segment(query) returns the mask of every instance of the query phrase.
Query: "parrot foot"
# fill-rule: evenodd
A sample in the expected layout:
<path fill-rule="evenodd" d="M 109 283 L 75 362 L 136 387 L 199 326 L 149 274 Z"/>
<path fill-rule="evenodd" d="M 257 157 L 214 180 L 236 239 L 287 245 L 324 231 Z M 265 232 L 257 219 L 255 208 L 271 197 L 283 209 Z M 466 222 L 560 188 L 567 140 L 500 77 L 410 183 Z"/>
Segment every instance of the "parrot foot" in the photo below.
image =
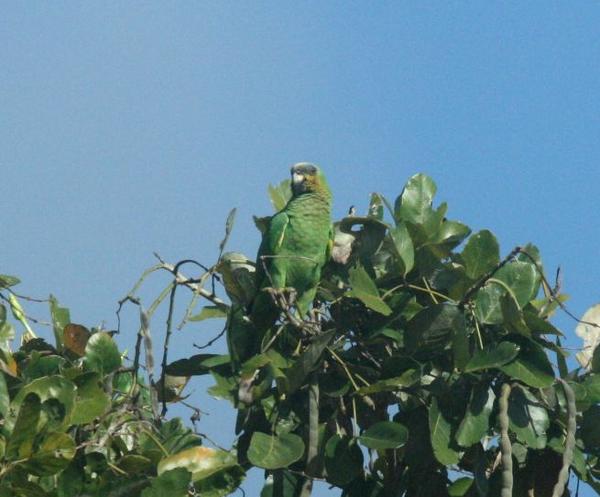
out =
<path fill-rule="evenodd" d="M 261 290 L 269 293 L 274 303 L 281 308 L 286 309 L 293 305 L 296 301 L 297 295 L 297 290 L 293 287 L 286 287 L 280 288 L 266 287 Z"/>

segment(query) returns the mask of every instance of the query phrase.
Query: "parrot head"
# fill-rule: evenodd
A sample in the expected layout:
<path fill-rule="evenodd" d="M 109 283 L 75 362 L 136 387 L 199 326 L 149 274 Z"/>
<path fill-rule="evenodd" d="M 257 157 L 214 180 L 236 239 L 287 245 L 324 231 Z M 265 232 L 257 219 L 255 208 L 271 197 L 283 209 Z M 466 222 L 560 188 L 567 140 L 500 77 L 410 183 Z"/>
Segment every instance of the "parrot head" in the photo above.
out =
<path fill-rule="evenodd" d="M 292 166 L 291 171 L 291 186 L 294 197 L 304 193 L 313 192 L 318 193 L 324 191 L 329 191 L 324 175 L 316 165 L 309 163 L 302 162 Z"/>

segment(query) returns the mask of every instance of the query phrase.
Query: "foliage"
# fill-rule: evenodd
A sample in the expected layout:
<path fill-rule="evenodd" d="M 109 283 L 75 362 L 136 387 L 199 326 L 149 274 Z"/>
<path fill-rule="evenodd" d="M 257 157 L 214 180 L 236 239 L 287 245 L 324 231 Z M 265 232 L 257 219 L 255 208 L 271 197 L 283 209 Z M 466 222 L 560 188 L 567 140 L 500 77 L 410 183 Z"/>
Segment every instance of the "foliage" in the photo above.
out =
<path fill-rule="evenodd" d="M 292 299 L 280 298 L 281 317 L 267 333 L 255 334 L 246 313 L 254 295 L 254 258 L 224 250 L 233 226 L 234 212 L 230 213 L 216 263 L 208 268 L 190 260 L 174 265 L 162 261 L 146 272 L 125 299 L 141 306 L 137 291 L 146 277 L 156 271 L 168 270 L 174 280 L 142 314 L 134 367 L 125 368 L 111 335 L 102 330 L 89 330 L 69 323 L 69 313 L 51 298 L 51 312 L 56 342 L 54 347 L 36 338 L 11 289 L 18 279 L 0 275 L 0 292 L 25 330 L 22 347 L 14 354 L 9 347 L 15 332 L 7 320 L 7 306 L 0 307 L 0 413 L 4 419 L 1 444 L 0 496 L 161 495 L 169 488 L 169 495 L 226 495 L 236 489 L 251 466 L 265 469 L 264 497 L 308 497 L 314 478 L 342 489 L 342 496 L 561 496 L 570 472 L 600 491 L 600 363 L 591 350 L 588 369 L 567 370 L 561 332 L 548 321 L 567 298 L 547 281 L 538 249 L 531 244 L 516 248 L 502 258 L 498 241 L 489 229 L 472 234 L 465 224 L 448 218 L 446 203 L 434 207 L 435 183 L 425 175 L 413 175 L 393 204 L 379 194 L 372 194 L 365 216 L 350 215 L 334 224 L 333 258 L 323 272 L 311 318 L 303 320 L 295 313 Z M 175 420 L 166 421 L 158 415 L 158 403 L 178 402 L 189 377 L 210 374 L 216 382 L 207 393 L 230 402 L 237 409 L 236 446 L 229 452 L 205 448 L 198 437 Z M 168 350 L 176 288 L 186 287 L 193 293 L 181 324 L 223 320 L 229 355 L 202 353 L 169 363 Z M 169 314 L 159 381 L 152 378 L 153 360 L 147 322 L 169 296 Z M 288 198 L 288 186 L 269 187 L 273 205 L 280 208 Z M 201 267 L 200 274 L 188 279 L 181 270 L 184 263 Z M 140 375 L 140 343 L 146 350 L 147 381 Z M 258 229 L 264 229 L 269 218 L 255 218 Z"/>
<path fill-rule="evenodd" d="M 243 472 L 231 453 L 202 446 L 202 440 L 178 419 L 160 420 L 152 401 L 153 392 L 133 368 L 123 367 L 123 358 L 110 334 L 100 329 L 89 330 L 80 325 L 70 323 L 68 310 L 60 307 L 54 298 L 49 299 L 56 342 L 53 346 L 35 335 L 28 323 L 20 347 L 14 353 L 11 348 L 15 330 L 7 318 L 7 307 L 21 323 L 27 319 L 21 307 L 15 307 L 16 294 L 10 293 L 10 298 L 1 295 L 8 305 L 0 304 L 0 413 L 2 420 L 0 431 L 0 496 L 69 497 L 85 496 L 110 497 L 161 497 L 165 495 L 184 497 L 196 490 L 214 497 L 226 495 L 240 484 Z M 6 289 L 18 280 L 3 275 L 0 280 Z"/>

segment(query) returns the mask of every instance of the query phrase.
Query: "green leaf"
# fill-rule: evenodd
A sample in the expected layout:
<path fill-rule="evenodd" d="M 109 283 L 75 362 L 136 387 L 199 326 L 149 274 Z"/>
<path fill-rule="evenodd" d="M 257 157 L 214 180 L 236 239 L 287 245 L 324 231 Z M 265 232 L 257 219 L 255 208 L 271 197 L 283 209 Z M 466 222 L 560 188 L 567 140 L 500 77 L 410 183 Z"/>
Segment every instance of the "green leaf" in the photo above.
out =
<path fill-rule="evenodd" d="M 474 479 L 466 477 L 461 477 L 454 481 L 448 488 L 448 495 L 451 497 L 462 497 L 467 494 L 467 493 L 473 484 L 474 483 Z"/>
<path fill-rule="evenodd" d="M 188 497 L 188 489 L 191 478 L 191 473 L 184 468 L 176 468 L 167 472 L 163 473 L 156 478 L 152 479 L 150 487 L 145 489 L 141 494 L 141 497 L 164 497 L 168 495 L 170 497 Z"/>
<path fill-rule="evenodd" d="M 414 262 L 415 252 L 413 243 L 405 223 L 400 222 L 393 228 L 389 232 L 395 250 L 400 262 L 400 272 L 404 277 L 414 266 Z"/>
<path fill-rule="evenodd" d="M 95 372 L 89 372 L 81 375 L 74 379 L 74 382 L 77 387 L 75 406 L 71 420 L 71 424 L 84 424 L 89 423 L 106 412 L 109 408 L 111 404 L 110 399 L 101 387 L 101 378 L 99 374 Z"/>
<path fill-rule="evenodd" d="M 292 196 L 291 185 L 291 180 L 284 180 L 276 186 L 269 185 L 268 190 L 271 202 L 274 208 L 277 212 L 283 209 Z"/>
<path fill-rule="evenodd" d="M 531 333 L 524 320 L 522 311 L 520 310 L 517 302 L 511 292 L 506 292 L 500 299 L 500 305 L 504 323 L 509 330 L 515 332 L 519 333 L 525 336 L 531 336 Z"/>
<path fill-rule="evenodd" d="M 5 375 L 4 373 L 0 371 L 0 417 L 5 418 L 8 412 L 10 403 L 10 399 L 7 386 Z"/>
<path fill-rule="evenodd" d="M 54 335 L 56 346 L 60 351 L 63 345 L 63 334 L 65 326 L 70 323 L 70 314 L 69 309 L 60 307 L 58 301 L 54 296 L 50 295 L 49 302 Z"/>
<path fill-rule="evenodd" d="M 245 477 L 245 473 L 241 466 L 236 464 L 222 469 L 196 482 L 194 486 L 199 495 L 203 497 L 223 497 L 231 495 L 241 484 Z"/>
<path fill-rule="evenodd" d="M 431 209 L 433 198 L 436 192 L 436 186 L 432 179 L 423 174 L 417 174 L 410 178 L 405 187 L 401 195 L 396 199 L 395 206 L 395 219 L 398 221 L 406 221 L 415 224 L 422 224 L 426 221 Z"/>
<path fill-rule="evenodd" d="M 380 421 L 370 426 L 358 439 L 360 443 L 366 447 L 377 450 L 394 449 L 401 447 L 408 441 L 408 430 L 400 423 L 389 421 Z"/>
<path fill-rule="evenodd" d="M 40 446 L 30 458 L 26 465 L 29 472 L 38 476 L 46 476 L 55 475 L 67 467 L 75 455 L 76 447 L 75 441 L 71 437 L 65 433 L 49 433 L 45 438 Z"/>
<path fill-rule="evenodd" d="M 301 437 L 292 433 L 288 433 L 277 436 L 271 436 L 267 434 L 259 432 L 255 432 L 252 436 L 247 454 L 248 459 L 255 466 L 267 469 L 285 468 L 302 458 L 305 448 Z"/>
<path fill-rule="evenodd" d="M 337 330 L 332 330 L 316 336 L 307 348 L 294 363 L 291 367 L 285 370 L 285 378 L 278 378 L 278 385 L 283 391 L 289 395 L 301 387 L 307 375 L 313 371 L 318 365 L 325 349 L 331 342 Z"/>
<path fill-rule="evenodd" d="M 350 284 L 352 288 L 348 295 L 357 298 L 367 307 L 377 312 L 386 316 L 392 313 L 391 309 L 381 298 L 375 283 L 362 266 L 357 266 L 349 269 L 349 276 Z"/>
<path fill-rule="evenodd" d="M 74 384 L 62 376 L 54 375 L 37 379 L 24 386 L 15 397 L 11 405 L 11 409 L 17 409 L 21 404 L 29 393 L 34 393 L 38 395 L 43 403 L 47 403 L 48 401 L 55 400 L 62 404 L 64 411 L 62 411 L 61 420 L 56 422 L 54 427 L 55 429 L 64 428 L 68 426 L 74 405 L 76 388 Z M 11 425 L 12 417 L 6 419 L 8 425 Z"/>
<path fill-rule="evenodd" d="M 506 265 L 496 272 L 493 278 L 488 281 L 485 286 L 478 291 L 475 299 L 476 307 L 476 316 L 480 322 L 487 324 L 501 324 L 503 321 L 501 302 L 501 297 L 508 291 L 512 292 L 520 310 L 534 297 L 538 287 L 538 282 L 539 278 L 534 265 L 526 262 L 515 261 Z"/>
<path fill-rule="evenodd" d="M 226 306 L 205 306 L 200 313 L 190 317 L 188 321 L 193 321 L 197 322 L 209 319 L 219 318 L 223 318 L 227 317 L 228 310 Z"/>
<path fill-rule="evenodd" d="M 490 428 L 490 416 L 494 405 L 495 395 L 491 387 L 484 385 L 476 385 L 472 391 L 465 415 L 459 426 L 455 437 L 458 444 L 464 447 L 468 447 L 480 441 Z"/>
<path fill-rule="evenodd" d="M 35 393 L 27 393 L 24 397 L 21 403 L 11 436 L 8 440 L 6 447 L 6 457 L 10 460 L 14 460 L 26 458 L 30 456 L 33 450 L 34 438 L 38 430 L 38 424 L 41 412 L 41 398 Z"/>
<path fill-rule="evenodd" d="M 95 371 L 103 375 L 111 373 L 120 367 L 121 363 L 121 357 L 117 347 L 111 336 L 105 332 L 97 332 L 92 335 L 88 341 L 85 350 L 84 363 L 89 370 Z"/>
<path fill-rule="evenodd" d="M 532 387 L 539 388 L 549 387 L 554 381 L 554 371 L 543 349 L 535 343 L 525 338 L 519 340 L 519 336 L 513 336 L 512 340 L 517 342 L 520 346 L 520 351 L 517 357 L 511 362 L 500 366 L 500 369 L 506 374 Z"/>
<path fill-rule="evenodd" d="M 8 288 L 16 285 L 20 283 L 20 279 L 14 276 L 7 275 L 3 274 L 0 274 L 0 289 Z"/>
<path fill-rule="evenodd" d="M 327 442 L 325 449 L 325 457 L 324 461 L 327 474 L 327 481 L 332 483 L 338 486 L 342 486 L 350 482 L 362 473 L 363 467 L 363 454 L 355 439 L 347 436 L 333 435 Z"/>
<path fill-rule="evenodd" d="M 500 262 L 499 247 L 497 239 L 489 230 L 483 230 L 470 237 L 462 253 L 462 257 L 466 268 L 466 275 L 472 279 L 477 279 L 493 269 Z"/>
<path fill-rule="evenodd" d="M 476 351 L 471 359 L 467 364 L 465 368 L 465 372 L 473 372 L 485 369 L 493 368 L 497 368 L 513 360 L 518 354 L 520 347 L 515 343 L 507 341 L 504 341 L 499 344 L 482 350 L 476 350 Z"/>
<path fill-rule="evenodd" d="M 180 359 L 166 366 L 166 370 L 167 374 L 175 376 L 192 376 L 208 374 L 212 368 L 230 364 L 231 361 L 228 355 L 206 354 L 197 354 L 188 358 Z"/>
<path fill-rule="evenodd" d="M 462 454 L 453 447 L 452 424 L 443 416 L 442 412 L 439 408 L 437 399 L 433 396 L 429 412 L 429 424 L 431 443 L 435 457 L 441 464 L 446 465 L 457 464 Z"/>
<path fill-rule="evenodd" d="M 368 217 L 372 217 L 378 220 L 383 220 L 384 214 L 384 202 L 385 200 L 383 196 L 375 192 L 371 194 L 369 205 L 368 213 Z"/>
<path fill-rule="evenodd" d="M 450 342 L 451 338 L 457 330 L 464 326 L 464 316 L 457 306 L 443 303 L 429 306 L 417 313 L 406 325 L 405 337 L 405 344 L 408 350 L 413 352 L 415 351 L 423 353 L 432 352 L 438 352 L 444 349 Z"/>
<path fill-rule="evenodd" d="M 514 432 L 518 440 L 531 448 L 537 449 L 541 449 L 545 448 L 547 439 L 546 432 L 550 423 L 548 413 L 538 398 L 533 395 L 529 390 L 524 387 L 520 386 L 513 388 L 509 400 L 508 412 L 509 418 L 509 429 Z"/>

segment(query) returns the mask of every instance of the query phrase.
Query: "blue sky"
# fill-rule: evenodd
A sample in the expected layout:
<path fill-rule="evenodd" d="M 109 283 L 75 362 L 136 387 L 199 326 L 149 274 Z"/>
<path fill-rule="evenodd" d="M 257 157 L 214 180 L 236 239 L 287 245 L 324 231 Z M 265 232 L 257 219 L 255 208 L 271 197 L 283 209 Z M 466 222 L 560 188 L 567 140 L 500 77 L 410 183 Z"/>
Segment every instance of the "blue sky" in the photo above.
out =
<path fill-rule="evenodd" d="M 504 253 L 530 240 L 540 246 L 549 274 L 560 264 L 563 271 L 563 290 L 571 295 L 570 307 L 578 315 L 600 300 L 599 223 L 600 143 L 600 6 L 592 2 L 284 2 L 4 2 L 0 22 L 0 180 L 1 229 L 0 272 L 21 276 L 23 293 L 42 297 L 52 292 L 71 309 L 74 322 L 114 327 L 116 303 L 153 259 L 153 250 L 172 261 L 190 257 L 212 263 L 229 208 L 238 207 L 238 217 L 229 248 L 254 255 L 259 239 L 250 216 L 270 213 L 265 187 L 286 177 L 291 163 L 307 160 L 321 164 L 335 195 L 335 214 L 339 217 L 353 204 L 365 208 L 371 191 L 380 191 L 393 201 L 408 177 L 419 171 L 431 175 L 438 184 L 438 199 L 449 202 L 449 215 L 477 229 L 488 228 L 497 233 Z M 228 444 L 224 419 L 234 421 L 225 405 L 207 399 L 203 383 L 195 383 L 192 400 L 209 412 L 200 428 Z M 202 343 L 219 330 L 192 326 L 176 337 L 173 358 L 191 354 L 190 342 Z M 135 332 L 135 313 L 132 309 L 120 342 L 127 347 Z M 157 278 L 146 287 L 148 300 L 168 280 Z M 572 336 L 575 323 L 559 315 L 555 323 Z M 250 495 L 257 495 L 258 474 L 245 486 Z M 155 334 L 163 332 L 163 321 L 154 322 Z M 315 496 L 334 495 L 320 487 Z"/>

